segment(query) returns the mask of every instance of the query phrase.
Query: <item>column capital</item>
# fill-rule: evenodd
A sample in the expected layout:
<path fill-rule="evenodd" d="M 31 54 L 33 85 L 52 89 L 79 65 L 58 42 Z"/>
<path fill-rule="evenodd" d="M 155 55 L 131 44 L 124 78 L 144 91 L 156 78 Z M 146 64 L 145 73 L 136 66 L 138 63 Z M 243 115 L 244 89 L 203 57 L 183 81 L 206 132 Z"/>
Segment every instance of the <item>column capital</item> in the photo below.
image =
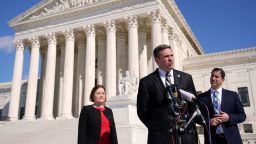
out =
<path fill-rule="evenodd" d="M 40 47 L 39 38 L 36 36 L 28 39 L 30 40 L 32 44 L 32 48 L 39 48 Z"/>
<path fill-rule="evenodd" d="M 55 33 L 50 33 L 46 35 L 48 42 L 49 43 L 57 44 L 56 43 L 56 38 Z"/>
<path fill-rule="evenodd" d="M 95 29 L 93 24 L 85 26 L 84 27 L 86 34 L 87 37 L 95 37 Z"/>
<path fill-rule="evenodd" d="M 19 51 L 23 51 L 24 49 L 24 47 L 23 40 L 19 39 L 20 40 L 15 40 L 16 50 Z"/>
<path fill-rule="evenodd" d="M 169 28 L 167 23 L 165 22 L 163 22 L 161 26 L 161 30 L 164 31 L 168 32 Z"/>
<path fill-rule="evenodd" d="M 151 14 L 152 18 L 152 22 L 157 23 L 161 23 L 161 16 L 159 10 L 155 10 L 157 11 L 152 11 Z"/>
<path fill-rule="evenodd" d="M 168 34 L 169 41 L 170 40 L 174 40 L 175 36 L 175 35 L 174 31 L 172 27 L 167 28 L 169 29 Z"/>
<path fill-rule="evenodd" d="M 115 20 L 110 20 L 106 22 L 104 22 L 106 29 L 107 32 L 116 32 L 116 27 Z"/>
<path fill-rule="evenodd" d="M 135 15 L 131 15 L 133 16 L 129 16 L 128 19 L 128 28 L 137 28 L 138 26 L 137 20 L 137 16 Z"/>
<path fill-rule="evenodd" d="M 65 31 L 65 37 L 66 41 L 74 41 L 74 34 L 73 29 L 69 29 Z"/>

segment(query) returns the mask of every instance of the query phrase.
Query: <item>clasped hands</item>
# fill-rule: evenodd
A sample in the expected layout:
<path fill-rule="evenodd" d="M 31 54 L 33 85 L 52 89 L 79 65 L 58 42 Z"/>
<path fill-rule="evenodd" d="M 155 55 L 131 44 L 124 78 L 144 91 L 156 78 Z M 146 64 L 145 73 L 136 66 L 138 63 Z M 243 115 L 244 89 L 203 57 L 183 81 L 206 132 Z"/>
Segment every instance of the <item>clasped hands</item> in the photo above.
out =
<path fill-rule="evenodd" d="M 210 125 L 212 126 L 216 126 L 221 123 L 229 121 L 229 115 L 227 113 L 220 111 L 220 114 L 218 114 L 214 115 L 214 116 L 210 121 Z"/>

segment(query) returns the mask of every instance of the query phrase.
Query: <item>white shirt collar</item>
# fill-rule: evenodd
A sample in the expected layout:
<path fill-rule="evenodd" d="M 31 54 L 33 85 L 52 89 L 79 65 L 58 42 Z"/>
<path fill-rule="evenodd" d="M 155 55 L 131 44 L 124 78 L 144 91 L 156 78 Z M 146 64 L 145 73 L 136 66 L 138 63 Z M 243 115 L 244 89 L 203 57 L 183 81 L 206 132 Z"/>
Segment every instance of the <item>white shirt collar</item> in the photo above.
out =
<path fill-rule="evenodd" d="M 165 77 L 167 72 L 159 68 L 158 67 L 158 71 L 161 79 L 164 85 L 165 85 L 165 82 L 166 78 Z M 174 79 L 173 72 L 173 68 L 169 73 L 171 74 L 171 78 L 170 78 L 173 85 L 174 83 Z"/>

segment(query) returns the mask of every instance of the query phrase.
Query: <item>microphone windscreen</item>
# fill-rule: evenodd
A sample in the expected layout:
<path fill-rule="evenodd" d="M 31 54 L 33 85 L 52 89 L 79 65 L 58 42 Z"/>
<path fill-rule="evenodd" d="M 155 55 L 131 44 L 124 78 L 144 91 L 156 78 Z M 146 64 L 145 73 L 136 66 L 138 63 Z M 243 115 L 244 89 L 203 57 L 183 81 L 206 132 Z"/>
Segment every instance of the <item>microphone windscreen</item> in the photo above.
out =
<path fill-rule="evenodd" d="M 193 102 L 193 99 L 196 99 L 195 95 L 186 91 L 185 91 L 181 89 L 179 89 L 182 99 L 183 98 L 191 102 Z"/>

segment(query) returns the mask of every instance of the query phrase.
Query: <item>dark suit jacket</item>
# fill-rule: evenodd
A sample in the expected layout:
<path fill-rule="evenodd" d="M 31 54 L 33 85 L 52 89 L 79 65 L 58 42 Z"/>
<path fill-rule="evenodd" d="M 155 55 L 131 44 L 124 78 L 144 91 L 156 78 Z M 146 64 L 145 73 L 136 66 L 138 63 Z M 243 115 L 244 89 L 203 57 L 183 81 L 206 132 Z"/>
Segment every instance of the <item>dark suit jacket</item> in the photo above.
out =
<path fill-rule="evenodd" d="M 83 107 L 80 114 L 78 130 L 78 144 L 98 144 L 100 139 L 101 123 L 101 116 L 100 111 L 95 108 L 91 105 L 89 105 Z M 116 132 L 115 124 L 112 111 L 110 108 L 106 107 L 105 106 L 105 110 L 103 112 L 109 121 L 110 125 L 110 134 L 111 144 L 118 144 Z"/>
<path fill-rule="evenodd" d="M 238 94 L 235 92 L 224 89 L 222 89 L 222 95 L 221 110 L 229 115 L 229 121 L 227 122 L 222 123 L 221 125 L 224 131 L 224 134 L 228 143 L 231 144 L 242 144 L 241 136 L 240 136 L 237 124 L 242 122 L 246 120 L 246 115 L 244 111 L 244 109 L 240 101 Z M 209 111 L 209 115 L 210 117 L 208 120 L 207 112 L 206 108 L 202 105 L 200 107 L 201 111 L 205 118 L 207 123 L 208 123 L 210 119 L 214 117 L 214 111 L 211 96 L 211 91 L 209 90 L 204 93 L 200 94 L 198 97 L 200 101 L 207 105 Z M 216 134 L 216 126 L 212 126 L 210 127 L 211 131 L 211 134 L 212 144 L 216 144 L 215 140 Z M 209 139 L 205 126 L 205 134 L 204 132 L 205 138 L 205 143 L 207 144 L 209 143 Z"/>
<path fill-rule="evenodd" d="M 168 112 L 168 107 L 169 105 L 167 96 L 167 92 L 163 83 L 160 77 L 158 70 L 157 70 L 145 77 L 140 80 L 138 93 L 137 98 L 137 114 L 140 119 L 148 129 L 148 144 L 171 144 L 170 134 L 169 129 L 170 131 L 170 122 Z M 177 70 L 173 70 L 174 78 L 174 83 L 178 85 L 182 89 L 192 93 L 196 93 L 195 89 L 191 75 Z M 194 127 L 193 123 L 192 125 L 193 129 Z"/>

